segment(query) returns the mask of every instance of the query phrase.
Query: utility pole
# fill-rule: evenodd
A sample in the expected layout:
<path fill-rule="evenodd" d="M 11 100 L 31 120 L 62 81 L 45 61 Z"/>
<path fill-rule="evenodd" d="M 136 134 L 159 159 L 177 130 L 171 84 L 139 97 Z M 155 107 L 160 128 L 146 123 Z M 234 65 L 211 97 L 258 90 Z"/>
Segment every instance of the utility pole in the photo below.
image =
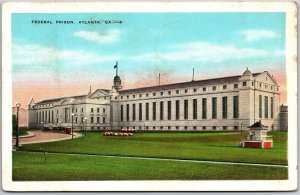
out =
<path fill-rule="evenodd" d="M 159 87 L 160 85 L 160 72 L 159 74 Z"/>
<path fill-rule="evenodd" d="M 194 81 L 194 67 L 193 70 L 192 81 Z"/>

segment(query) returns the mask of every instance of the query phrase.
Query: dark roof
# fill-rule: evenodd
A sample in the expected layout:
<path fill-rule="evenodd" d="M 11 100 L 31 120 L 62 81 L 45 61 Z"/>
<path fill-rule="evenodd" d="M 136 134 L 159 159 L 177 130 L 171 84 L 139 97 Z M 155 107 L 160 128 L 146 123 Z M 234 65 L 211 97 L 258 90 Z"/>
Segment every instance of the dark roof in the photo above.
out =
<path fill-rule="evenodd" d="M 39 102 L 35 103 L 38 104 L 45 104 L 57 102 L 63 99 L 69 98 L 80 99 L 85 97 L 88 95 L 79 95 L 77 96 L 73 96 L 58 98 L 49 99 L 43 100 Z"/>
<path fill-rule="evenodd" d="M 238 82 L 241 75 L 237 75 L 239 76 L 232 76 L 228 77 L 216 78 L 211 79 L 201 80 L 186 82 L 170 84 L 163 85 L 157 86 L 151 86 L 147 87 L 130 89 L 120 90 L 119 92 L 120 94 L 133 93 L 140 93 L 144 92 L 157 91 L 174 89 L 181 88 L 194 87 L 208 85 L 222 84 L 229 83 Z M 253 75 L 254 77 L 262 73 L 254 73 Z"/>
<path fill-rule="evenodd" d="M 267 129 L 267 126 L 265 126 L 260 122 L 262 121 L 257 121 L 259 122 L 255 122 L 253 125 L 249 126 L 248 127 L 248 128 L 253 129 L 262 130 L 263 129 Z"/>
<path fill-rule="evenodd" d="M 282 105 L 280 107 L 280 112 L 288 112 L 288 106 Z"/>

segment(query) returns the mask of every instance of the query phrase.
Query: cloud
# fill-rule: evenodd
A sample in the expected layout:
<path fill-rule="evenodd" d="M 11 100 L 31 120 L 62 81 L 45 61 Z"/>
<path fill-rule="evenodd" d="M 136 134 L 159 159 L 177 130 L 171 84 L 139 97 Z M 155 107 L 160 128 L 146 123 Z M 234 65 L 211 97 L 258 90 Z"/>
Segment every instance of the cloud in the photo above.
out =
<path fill-rule="evenodd" d="M 276 50 L 275 51 L 275 56 L 285 56 L 285 50 L 278 49 Z"/>
<path fill-rule="evenodd" d="M 184 44 L 179 44 L 173 45 L 169 47 L 173 51 L 164 52 L 160 53 L 150 52 L 130 57 L 131 60 L 138 61 L 157 61 L 161 60 L 172 61 L 185 61 L 183 60 L 202 62 L 221 62 L 227 60 L 243 59 L 247 58 L 258 57 L 264 57 L 268 55 L 267 51 L 262 49 L 244 48 L 239 48 L 233 45 L 220 45 L 207 42 L 202 42 L 192 42 Z"/>
<path fill-rule="evenodd" d="M 60 50 L 53 48 L 43 47 L 39 45 L 35 44 L 31 44 L 23 45 L 13 44 L 12 56 L 13 64 L 26 65 L 47 65 L 56 64 L 63 65 L 67 64 L 78 65 L 86 65 L 99 63 L 104 62 L 115 61 L 121 57 L 117 55 L 100 55 L 97 53 L 84 50 Z"/>
<path fill-rule="evenodd" d="M 118 41 L 120 37 L 121 32 L 118 30 L 114 29 L 107 32 L 103 32 L 87 31 L 78 31 L 73 33 L 74 36 L 77 37 L 84 39 L 88 41 L 96 42 L 99 43 L 103 43 L 107 44 L 108 43 L 112 43 Z"/>
<path fill-rule="evenodd" d="M 245 39 L 245 41 L 247 41 L 249 42 L 258 40 L 266 38 L 270 39 L 273 38 L 278 38 L 279 36 L 278 34 L 273 31 L 264 29 L 258 30 L 260 29 L 251 29 L 247 30 L 244 30 L 239 32 L 239 33 L 244 35 Z"/>

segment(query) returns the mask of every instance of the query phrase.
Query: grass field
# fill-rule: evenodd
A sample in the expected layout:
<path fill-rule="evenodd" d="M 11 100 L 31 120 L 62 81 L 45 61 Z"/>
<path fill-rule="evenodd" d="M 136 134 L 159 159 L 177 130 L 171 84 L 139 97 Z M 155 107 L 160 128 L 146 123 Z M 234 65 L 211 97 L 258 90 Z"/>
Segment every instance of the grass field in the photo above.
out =
<path fill-rule="evenodd" d="M 19 149 L 23 151 L 42 151 L 66 153 L 87 154 L 98 154 L 122 156 L 152 157 L 165 158 L 239 162 L 287 165 L 287 132 L 272 132 L 274 141 L 274 149 L 254 149 L 237 147 L 237 142 L 241 140 L 245 135 L 245 133 L 215 133 L 183 132 L 161 133 L 137 133 L 130 137 L 104 137 L 98 132 L 89 132 L 86 137 L 82 137 L 77 139 L 55 142 L 24 145 Z M 45 165 L 41 153 L 19 152 L 14 152 L 13 157 L 13 179 L 18 180 L 48 180 L 111 180 L 118 179 L 122 180 L 149 179 L 287 179 L 287 168 L 277 167 L 266 167 L 239 165 L 229 165 L 198 163 L 188 162 L 158 161 L 135 159 L 127 159 L 92 156 L 57 154 L 49 154 L 49 160 Z M 60 174 L 52 173 L 54 171 Z"/>
<path fill-rule="evenodd" d="M 13 180 L 33 181 L 76 180 L 230 180 L 253 179 L 287 179 L 287 168 L 273 167 L 247 166 L 243 165 L 229 165 L 200 163 L 186 162 L 162 161 L 153 160 L 125 159 L 94 156 L 68 155 L 64 154 L 47 154 L 47 163 L 45 163 L 43 153 L 19 152 L 14 152 L 13 157 Z"/>

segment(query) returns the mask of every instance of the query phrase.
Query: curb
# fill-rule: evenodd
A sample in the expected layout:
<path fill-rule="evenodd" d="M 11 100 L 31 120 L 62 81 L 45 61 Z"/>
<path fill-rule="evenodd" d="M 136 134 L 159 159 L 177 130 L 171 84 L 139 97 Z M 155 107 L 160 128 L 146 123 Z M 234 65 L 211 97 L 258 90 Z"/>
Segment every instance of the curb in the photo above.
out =
<path fill-rule="evenodd" d="M 29 131 L 28 135 L 19 136 L 19 138 L 29 138 L 37 136 L 36 135 L 30 132 Z M 14 139 L 16 139 L 15 135 L 13 138 Z"/>

